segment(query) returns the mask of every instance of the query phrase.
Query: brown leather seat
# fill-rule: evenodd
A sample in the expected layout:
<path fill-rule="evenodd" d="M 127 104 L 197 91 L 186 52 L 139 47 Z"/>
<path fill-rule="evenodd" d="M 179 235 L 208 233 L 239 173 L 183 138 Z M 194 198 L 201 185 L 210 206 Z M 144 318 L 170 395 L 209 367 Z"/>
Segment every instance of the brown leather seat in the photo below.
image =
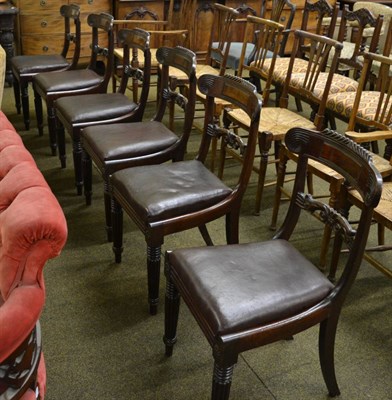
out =
<path fill-rule="evenodd" d="M 288 318 L 314 306 L 332 291 L 333 285 L 318 269 L 287 241 L 279 239 L 256 243 L 191 249 L 179 249 L 169 255 L 170 264 L 174 271 L 177 279 L 197 297 L 199 310 L 204 310 L 203 319 L 216 336 L 230 335 L 242 330 L 246 331 L 261 325 Z M 197 264 L 197 272 L 193 271 Z"/>
<path fill-rule="evenodd" d="M 214 370 L 211 400 L 225 400 L 229 398 L 234 366 L 240 353 L 290 337 L 320 323 L 319 348 L 321 368 L 330 396 L 335 396 L 340 393 L 335 374 L 334 363 L 334 342 L 341 307 L 360 266 L 372 218 L 373 210 L 379 202 L 382 185 L 381 176 L 373 165 L 369 156 L 362 148 L 336 132 L 330 131 L 322 133 L 302 128 L 293 128 L 286 135 L 286 144 L 289 150 L 298 154 L 299 159 L 292 199 L 284 224 L 272 240 L 262 242 L 182 249 L 166 252 L 165 274 L 167 278 L 165 306 L 165 335 L 166 355 L 171 357 L 177 338 L 176 334 L 181 296 L 187 305 L 210 344 L 214 359 Z M 337 248 L 343 239 L 349 241 L 350 253 L 337 285 L 332 284 L 312 262 L 289 241 L 303 211 L 314 213 L 335 230 Z M 347 204 L 347 187 L 352 186 L 358 189 L 365 202 L 358 227 L 354 230 L 346 219 L 335 210 L 304 192 L 306 179 L 308 158 L 325 164 L 341 173 L 346 180 L 340 205 Z"/>
<path fill-rule="evenodd" d="M 200 161 L 194 160 L 173 163 L 163 167 L 159 165 L 151 166 L 147 169 L 142 166 L 119 171 L 114 174 L 111 181 L 116 188 L 118 195 L 129 200 L 129 206 L 136 211 L 141 219 L 148 222 L 174 218 L 185 214 L 197 212 L 218 203 L 232 193 L 232 189 L 227 186 L 215 175 L 207 169 Z M 144 183 L 150 181 L 152 176 L 155 182 L 163 182 L 168 183 L 167 189 L 158 190 L 157 185 L 148 185 Z M 189 184 L 184 185 L 185 181 Z"/>
<path fill-rule="evenodd" d="M 70 65 L 68 61 L 61 55 L 54 54 L 52 55 L 28 55 L 16 56 L 11 59 L 12 67 L 16 69 L 20 75 L 31 74 L 36 74 L 42 72 L 46 72 L 58 70 L 62 69 L 66 69 Z"/>

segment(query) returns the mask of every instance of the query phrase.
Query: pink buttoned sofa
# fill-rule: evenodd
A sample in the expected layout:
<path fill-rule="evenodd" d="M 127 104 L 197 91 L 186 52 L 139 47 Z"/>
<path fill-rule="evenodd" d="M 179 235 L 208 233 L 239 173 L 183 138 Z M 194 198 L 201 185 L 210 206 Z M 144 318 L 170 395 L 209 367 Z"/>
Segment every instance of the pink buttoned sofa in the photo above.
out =
<path fill-rule="evenodd" d="M 19 400 L 44 399 L 46 378 L 45 365 L 41 349 L 41 336 L 39 319 L 45 300 L 45 291 L 43 268 L 48 260 L 59 255 L 66 241 L 67 227 L 63 212 L 58 202 L 38 168 L 31 154 L 26 150 L 20 137 L 4 114 L 0 110 L 0 400 Z"/>

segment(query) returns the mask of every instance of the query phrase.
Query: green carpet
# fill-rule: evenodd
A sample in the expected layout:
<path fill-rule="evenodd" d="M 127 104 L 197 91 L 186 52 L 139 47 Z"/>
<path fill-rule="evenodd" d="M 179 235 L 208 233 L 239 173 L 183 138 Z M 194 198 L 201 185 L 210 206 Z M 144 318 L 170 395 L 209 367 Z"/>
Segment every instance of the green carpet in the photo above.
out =
<path fill-rule="evenodd" d="M 170 400 L 209 399 L 213 362 L 210 347 L 185 306 L 181 309 L 177 343 L 172 359 L 165 358 L 163 341 L 163 308 L 164 278 L 162 273 L 160 305 L 158 315 L 153 317 L 148 314 L 147 298 L 145 242 L 143 236 L 125 214 L 123 263 L 116 266 L 110 244 L 105 241 L 102 181 L 98 173 L 94 171 L 93 204 L 89 207 L 85 206 L 84 197 L 75 196 L 70 140 L 67 134 L 68 167 L 61 170 L 58 158 L 50 156 L 46 127 L 44 137 L 38 137 L 33 109 L 30 131 L 25 131 L 22 117 L 16 114 L 12 88 L 6 88 L 2 108 L 19 132 L 26 146 L 30 150 L 61 205 L 68 222 L 69 234 L 68 241 L 60 257 L 49 262 L 44 270 L 47 292 L 46 304 L 41 319 L 48 384 L 47 400 Z M 386 277 L 364 262 L 359 275 L 347 299 L 340 321 L 336 343 L 336 369 L 343 400 L 392 400 L 392 321 L 391 314 L 392 284 Z M 297 400 L 324 400 L 328 398 L 319 365 L 317 348 L 318 334 L 317 328 L 313 328 L 289 341 L 283 341 L 242 354 L 235 369 L 230 399 Z M 265 188 L 261 216 L 253 216 L 256 176 L 253 176 L 243 203 L 241 214 L 240 237 L 241 242 L 270 239 L 273 233 L 268 229 L 274 188 Z M 308 250 L 310 258 L 316 262 L 318 258 L 317 245 L 321 239 L 322 225 L 309 216 L 294 237 L 294 241 L 300 248 Z M 194 230 L 166 237 L 163 250 L 204 244 L 198 231 Z M 209 226 L 214 243 L 224 243 L 224 220 L 219 220 Z M 194 132 L 187 157 L 193 157 L 200 135 Z M 386 253 L 379 256 L 390 264 L 390 255 Z M 286 206 L 283 206 L 278 220 L 282 221 Z M 371 241 L 375 240 L 373 227 Z M 236 163 L 227 169 L 236 168 Z M 392 239 L 389 231 L 386 238 Z"/>

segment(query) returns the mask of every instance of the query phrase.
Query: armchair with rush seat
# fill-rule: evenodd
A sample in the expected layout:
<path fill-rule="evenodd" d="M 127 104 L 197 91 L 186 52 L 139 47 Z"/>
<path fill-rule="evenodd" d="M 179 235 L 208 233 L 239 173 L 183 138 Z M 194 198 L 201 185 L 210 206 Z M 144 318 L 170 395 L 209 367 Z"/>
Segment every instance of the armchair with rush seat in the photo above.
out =
<path fill-rule="evenodd" d="M 362 260 L 374 209 L 379 202 L 383 180 L 375 168 L 367 151 L 333 130 L 320 132 L 294 127 L 286 135 L 285 140 L 289 150 L 298 154 L 298 165 L 292 199 L 283 225 L 271 241 L 173 250 L 166 253 L 165 275 L 167 279 L 165 305 L 165 327 L 164 340 L 167 356 L 172 356 L 173 348 L 177 340 L 177 325 L 179 314 L 180 298 L 182 298 L 200 327 L 212 349 L 214 361 L 211 400 L 229 400 L 234 367 L 241 353 L 288 338 L 319 324 L 319 354 L 322 374 L 330 396 L 334 397 L 340 394 L 335 372 L 334 359 L 335 336 L 340 313 L 347 295 L 355 279 Z M 334 229 L 337 240 L 347 240 L 350 252 L 342 274 L 336 285 L 332 284 L 304 254 L 295 248 L 295 240 L 290 241 L 293 233 L 299 224 L 302 211 L 319 214 L 322 221 Z M 352 187 L 357 189 L 364 203 L 356 229 L 336 210 L 314 198 L 305 191 L 307 164 L 310 159 L 326 165 L 345 177 L 339 207 L 345 204 L 347 190 Z"/>
<path fill-rule="evenodd" d="M 289 59 L 288 68 L 280 99 L 279 107 L 272 107 L 268 105 L 271 84 L 273 79 L 275 61 L 281 60 L 277 56 L 277 48 L 283 27 L 275 22 L 254 17 L 248 17 L 247 28 L 251 30 L 255 29 L 259 30 L 259 37 L 255 47 L 255 59 L 249 66 L 244 63 L 244 50 L 242 55 L 239 72 L 240 77 L 246 70 L 253 79 L 261 79 L 266 81 L 263 91 L 264 106 L 261 113 L 259 128 L 259 136 L 260 162 L 258 167 L 254 167 L 255 172 L 259 175 L 256 197 L 255 213 L 259 215 L 264 186 L 276 185 L 276 180 L 266 181 L 267 165 L 272 164 L 277 164 L 281 145 L 284 141 L 285 134 L 291 128 L 299 126 L 305 128 L 321 130 L 325 127 L 325 110 L 328 93 L 331 89 L 334 72 L 333 67 L 328 72 L 324 72 L 323 66 L 332 50 L 334 51 L 333 66 L 337 65 L 337 58 L 342 47 L 341 43 L 327 37 L 298 30 L 295 33 L 294 49 L 298 48 L 304 41 L 309 45 L 307 68 L 303 73 L 292 73 L 296 62 L 296 54 L 294 50 Z M 313 104 L 313 115 L 306 116 L 288 109 L 288 96 L 293 77 L 297 79 L 296 91 L 304 98 L 311 100 Z M 240 109 L 227 109 L 224 115 L 224 124 L 230 123 L 243 129 L 247 129 L 249 120 Z M 242 156 L 234 149 L 227 149 L 223 142 L 221 148 L 219 177 L 223 175 L 226 157 L 232 157 L 242 163 Z M 330 182 L 335 182 L 335 174 L 328 169 L 324 169 L 317 173 Z M 317 86 L 321 76 L 323 76 L 324 85 L 318 88 L 317 96 L 314 91 Z M 314 169 L 315 163 L 311 161 L 309 166 L 310 170 Z M 273 56 L 267 55 L 268 50 Z M 274 150 L 270 151 L 273 143 Z M 268 63 L 268 69 L 264 68 Z"/>
<path fill-rule="evenodd" d="M 337 17 L 339 11 L 337 4 L 332 5 L 326 0 L 305 0 L 301 23 L 300 30 L 323 36 L 332 37 L 334 30 Z M 276 92 L 276 105 L 278 105 L 283 86 L 287 75 L 288 66 L 290 61 L 290 57 L 281 57 L 274 62 L 274 72 L 272 78 L 272 84 L 275 88 Z M 295 48 L 291 49 L 291 55 L 295 51 L 295 60 L 292 73 L 305 73 L 308 67 L 308 51 L 309 47 L 305 40 L 300 45 Z M 322 24 L 323 18 L 330 18 L 330 23 L 327 28 Z M 265 72 L 267 74 L 271 61 L 267 60 L 264 66 Z M 298 111 L 302 111 L 300 100 L 296 99 L 296 102 Z M 311 27 L 312 21 L 316 21 L 316 27 Z M 293 35 L 296 30 L 291 30 L 288 34 Z"/>

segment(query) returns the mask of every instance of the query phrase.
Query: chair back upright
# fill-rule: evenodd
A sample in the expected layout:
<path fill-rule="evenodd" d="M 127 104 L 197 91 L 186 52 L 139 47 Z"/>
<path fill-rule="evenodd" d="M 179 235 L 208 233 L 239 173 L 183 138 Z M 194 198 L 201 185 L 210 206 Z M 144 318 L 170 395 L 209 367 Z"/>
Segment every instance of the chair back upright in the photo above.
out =
<path fill-rule="evenodd" d="M 305 31 L 308 30 L 310 20 L 311 21 L 316 21 L 316 25 L 312 32 L 320 35 L 324 35 L 332 38 L 334 34 L 336 23 L 338 11 L 338 5 L 333 6 L 326 0 L 319 0 L 315 1 L 305 0 L 303 15 L 300 29 Z"/>
<path fill-rule="evenodd" d="M 178 9 L 175 14 L 172 18 L 172 25 L 167 29 L 172 31 L 171 36 L 172 37 L 171 44 L 172 46 L 176 45 L 180 45 L 189 49 L 193 49 L 195 45 L 194 40 L 195 40 L 194 33 L 195 14 L 197 1 L 195 0 L 182 0 L 180 4 Z M 179 34 L 174 34 L 177 30 Z"/>
<path fill-rule="evenodd" d="M 367 8 L 375 17 L 379 15 L 383 15 L 383 24 L 379 39 L 378 50 L 379 53 L 386 54 L 384 51 L 386 47 L 388 40 L 388 30 L 392 20 L 392 9 L 389 5 L 378 3 L 371 1 L 356 1 L 353 6 L 354 11 L 360 8 Z M 390 47 L 388 53 L 388 55 L 390 51 Z"/>
<path fill-rule="evenodd" d="M 296 29 L 294 46 L 280 100 L 282 107 L 287 108 L 289 94 L 306 102 L 309 103 L 315 113 L 314 123 L 318 130 L 322 130 L 325 125 L 325 118 L 326 104 L 334 75 L 343 45 L 339 42 L 326 36 L 322 36 Z M 296 56 L 301 50 L 303 43 L 307 43 L 307 54 L 308 62 L 305 73 L 292 74 L 293 69 Z M 334 53 L 329 70 L 325 73 L 330 53 L 333 48 Z M 317 86 L 322 77 L 325 83 L 321 88 Z"/>
<path fill-rule="evenodd" d="M 124 94 L 128 86 L 129 79 L 132 79 L 132 89 L 133 101 L 139 105 L 137 113 L 140 117 L 136 117 L 136 120 L 141 120 L 147 103 L 150 88 L 151 66 L 150 35 L 147 31 L 135 28 L 135 29 L 120 29 L 117 36 L 119 44 L 123 47 L 122 74 L 120 84 L 117 91 Z M 139 84 L 142 87 L 140 95 L 138 90 Z M 144 57 L 141 61 L 139 58 L 140 54 Z M 141 62 L 143 68 L 139 67 Z"/>
<path fill-rule="evenodd" d="M 262 2 L 262 7 L 260 16 L 263 18 L 267 18 L 271 20 L 279 23 L 284 22 L 285 30 L 280 42 L 279 52 L 279 56 L 284 57 L 287 43 L 289 34 L 294 20 L 296 9 L 296 5 L 289 0 L 272 0 L 271 7 L 271 11 L 269 15 L 267 15 L 266 5 L 268 1 L 264 0 Z M 285 9 L 288 11 L 288 17 L 282 15 Z"/>
<path fill-rule="evenodd" d="M 235 25 L 234 23 L 240 14 L 238 11 L 233 8 L 222 5 L 218 3 L 214 3 L 214 12 L 213 21 L 211 29 L 208 50 L 206 58 L 206 64 L 211 64 L 213 61 L 219 65 L 219 74 L 224 75 L 225 73 L 228 55 L 229 55 L 230 47 L 233 37 Z"/>
<path fill-rule="evenodd" d="M 184 115 L 181 129 L 176 130 L 181 133 L 179 140 L 176 144 L 176 154 L 173 158 L 175 161 L 182 160 L 184 156 L 188 140 L 192 129 L 195 110 L 197 78 L 196 77 L 196 55 L 190 50 L 180 46 L 175 47 L 162 47 L 157 50 L 156 57 L 161 66 L 161 81 L 159 87 L 158 105 L 157 110 L 153 120 L 162 122 L 165 112 L 169 110 L 175 104 L 183 109 Z M 179 70 L 187 76 L 188 87 L 184 95 L 181 91 L 182 86 L 180 82 L 170 79 L 169 71 L 172 67 Z M 173 152 L 172 148 L 162 153 Z"/>
<path fill-rule="evenodd" d="M 359 128 L 370 130 L 375 130 L 386 131 L 391 130 L 392 118 L 392 58 L 375 53 L 367 52 L 364 55 L 364 65 L 360 79 L 358 88 L 354 102 L 353 108 L 351 112 L 347 131 L 353 131 Z M 373 62 L 378 62 L 380 65 L 374 86 L 374 90 L 370 91 L 366 91 L 367 78 L 371 70 Z M 359 111 L 360 105 L 364 107 L 364 101 L 366 101 L 366 108 L 365 112 Z M 378 95 L 373 95 L 375 91 Z M 386 158 L 391 157 L 388 154 Z"/>
<path fill-rule="evenodd" d="M 257 141 L 262 102 L 261 98 L 257 93 L 255 86 L 241 78 L 230 75 L 223 76 L 206 74 L 200 77 L 198 81 L 198 89 L 206 96 L 204 125 L 202 138 L 197 159 L 204 163 L 205 161 L 213 138 L 220 138 L 228 146 L 239 150 L 243 158 L 242 168 L 233 192 L 233 197 L 236 197 L 239 205 L 245 191 L 252 171 Z M 232 130 L 221 127 L 214 116 L 214 102 L 215 98 L 223 99 L 236 108 L 242 109 L 248 116 L 250 120 L 246 143 L 241 136 Z"/>
<path fill-rule="evenodd" d="M 106 92 L 108 84 L 113 72 L 114 33 L 113 24 L 114 19 L 113 16 L 107 13 L 98 13 L 100 14 L 93 13 L 88 16 L 87 21 L 92 30 L 91 55 L 88 67 L 87 68 L 92 70 L 98 74 L 103 76 L 102 82 L 100 83 L 98 92 Z M 102 33 L 106 34 L 100 37 Z"/>
<path fill-rule="evenodd" d="M 274 65 L 281 45 L 280 45 L 284 29 L 283 25 L 271 20 L 252 16 L 248 16 L 245 35 L 247 35 L 251 32 L 256 32 L 254 44 L 255 44 L 252 57 L 252 62 L 248 65 L 245 59 L 247 42 L 243 44 L 238 73 L 241 78 L 246 70 L 249 74 L 250 78 L 262 79 L 267 80 L 262 91 L 263 95 L 263 104 L 267 104 L 268 102 L 272 80 L 272 74 L 274 69 Z M 268 69 L 264 68 L 266 60 L 268 60 Z"/>
<path fill-rule="evenodd" d="M 81 47 L 81 32 L 80 11 L 80 7 L 76 4 L 70 4 L 68 5 L 62 5 L 60 9 L 60 13 L 64 20 L 65 27 L 64 32 L 64 41 L 63 48 L 61 54 L 66 59 L 71 46 L 71 42 L 74 46 L 74 49 L 72 59 L 69 65 L 68 69 L 72 69 L 76 68 L 79 60 Z M 74 29 L 71 28 L 71 20 L 74 25 Z"/>
<path fill-rule="evenodd" d="M 344 7 L 340 16 L 340 25 L 337 40 L 343 43 L 344 49 L 339 60 L 338 71 L 345 71 L 353 69 L 359 72 L 363 65 L 363 61 L 362 57 L 365 49 L 371 52 L 377 52 L 381 30 L 383 23 L 383 15 L 374 16 L 373 13 L 366 8 L 361 8 L 354 11 L 348 10 L 348 8 Z M 367 46 L 367 36 L 365 33 L 368 28 L 373 28 L 370 44 Z"/>

